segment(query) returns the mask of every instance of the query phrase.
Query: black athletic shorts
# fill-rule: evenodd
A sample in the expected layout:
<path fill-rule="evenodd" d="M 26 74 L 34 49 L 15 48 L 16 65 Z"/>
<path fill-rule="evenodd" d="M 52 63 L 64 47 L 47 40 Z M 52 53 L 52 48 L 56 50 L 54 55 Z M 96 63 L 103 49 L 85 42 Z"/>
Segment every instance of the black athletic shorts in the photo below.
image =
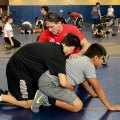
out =
<path fill-rule="evenodd" d="M 30 100 L 34 99 L 35 94 L 37 89 L 38 89 L 38 82 L 32 79 L 33 78 L 29 75 L 22 72 L 24 71 L 21 72 L 19 68 L 20 67 L 15 66 L 15 63 L 11 61 L 9 61 L 9 63 L 7 65 L 6 69 L 6 73 L 8 85 L 8 89 L 11 94 L 18 100 Z"/>

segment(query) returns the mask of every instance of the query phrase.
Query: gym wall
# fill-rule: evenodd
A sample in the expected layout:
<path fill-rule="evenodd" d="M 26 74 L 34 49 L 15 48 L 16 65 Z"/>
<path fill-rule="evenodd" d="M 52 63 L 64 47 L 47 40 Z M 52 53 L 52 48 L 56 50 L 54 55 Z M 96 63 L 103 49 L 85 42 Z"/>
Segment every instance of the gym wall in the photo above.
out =
<path fill-rule="evenodd" d="M 18 24 L 17 25 L 21 23 L 21 20 L 25 20 L 26 19 L 35 24 L 35 22 L 34 18 L 37 17 L 42 18 L 40 11 L 42 5 L 48 5 L 49 9 L 49 11 L 54 11 L 56 12 L 63 17 L 67 19 L 68 15 L 67 13 L 71 11 L 77 11 L 81 13 L 83 15 L 85 23 L 86 22 L 91 22 L 91 12 L 93 5 L 95 5 L 96 2 L 100 2 L 101 4 L 101 11 L 102 15 L 105 15 L 110 4 L 112 4 L 114 9 L 115 9 L 115 16 L 118 17 L 120 16 L 120 13 L 117 11 L 120 11 L 120 0 L 59 0 L 61 1 L 53 0 L 9 0 L 10 10 L 10 15 L 13 16 L 14 22 L 14 24 Z"/>
<path fill-rule="evenodd" d="M 120 0 L 9 0 L 9 4 L 12 5 L 70 5 L 72 1 L 74 5 L 93 5 L 97 2 L 99 2 L 103 5 L 110 5 L 108 4 L 116 5 L 120 5 Z"/>

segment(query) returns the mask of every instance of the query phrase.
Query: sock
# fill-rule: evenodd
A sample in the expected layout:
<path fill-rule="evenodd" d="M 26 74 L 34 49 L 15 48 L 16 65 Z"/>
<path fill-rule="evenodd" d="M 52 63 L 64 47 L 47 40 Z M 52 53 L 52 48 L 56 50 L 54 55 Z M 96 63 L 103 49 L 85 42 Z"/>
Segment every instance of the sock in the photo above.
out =
<path fill-rule="evenodd" d="M 49 97 L 48 98 L 49 103 L 55 106 L 56 101 L 57 100 Z"/>
<path fill-rule="evenodd" d="M 0 102 L 2 102 L 2 95 L 0 95 Z"/>

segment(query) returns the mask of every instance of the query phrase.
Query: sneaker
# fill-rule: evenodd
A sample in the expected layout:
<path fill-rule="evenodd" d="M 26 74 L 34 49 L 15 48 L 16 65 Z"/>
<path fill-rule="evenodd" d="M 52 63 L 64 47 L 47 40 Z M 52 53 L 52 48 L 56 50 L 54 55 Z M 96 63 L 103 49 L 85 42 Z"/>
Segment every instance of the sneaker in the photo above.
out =
<path fill-rule="evenodd" d="M 24 34 L 26 32 L 23 30 L 21 30 L 21 34 Z"/>
<path fill-rule="evenodd" d="M 103 63 L 102 64 L 103 66 L 107 66 L 108 65 L 109 55 L 106 55 L 103 59 Z"/>
<path fill-rule="evenodd" d="M 31 110 L 36 113 L 39 112 L 39 107 L 42 106 L 46 106 L 48 103 L 48 97 L 39 90 L 38 89 L 35 95 L 34 100 L 31 107 Z"/>
<path fill-rule="evenodd" d="M 30 34 L 31 32 L 32 31 L 28 30 L 27 33 Z"/>
<path fill-rule="evenodd" d="M 112 36 L 116 36 L 115 32 L 114 34 L 113 32 Z"/>
<path fill-rule="evenodd" d="M 4 45 L 7 50 L 9 50 L 13 47 L 9 44 L 5 43 L 5 45 Z"/>

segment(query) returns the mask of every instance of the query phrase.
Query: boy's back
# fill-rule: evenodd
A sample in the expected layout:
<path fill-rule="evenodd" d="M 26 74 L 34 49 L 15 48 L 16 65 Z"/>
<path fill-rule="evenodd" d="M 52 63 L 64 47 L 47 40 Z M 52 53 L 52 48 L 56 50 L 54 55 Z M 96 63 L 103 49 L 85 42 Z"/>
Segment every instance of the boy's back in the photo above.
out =
<path fill-rule="evenodd" d="M 82 83 L 82 82 L 86 80 L 86 78 L 94 78 L 96 77 L 95 68 L 91 60 L 91 59 L 86 56 L 79 56 L 79 57 L 72 59 L 67 59 L 66 66 L 66 73 L 68 78 L 72 84 L 73 85 L 78 85 Z"/>

